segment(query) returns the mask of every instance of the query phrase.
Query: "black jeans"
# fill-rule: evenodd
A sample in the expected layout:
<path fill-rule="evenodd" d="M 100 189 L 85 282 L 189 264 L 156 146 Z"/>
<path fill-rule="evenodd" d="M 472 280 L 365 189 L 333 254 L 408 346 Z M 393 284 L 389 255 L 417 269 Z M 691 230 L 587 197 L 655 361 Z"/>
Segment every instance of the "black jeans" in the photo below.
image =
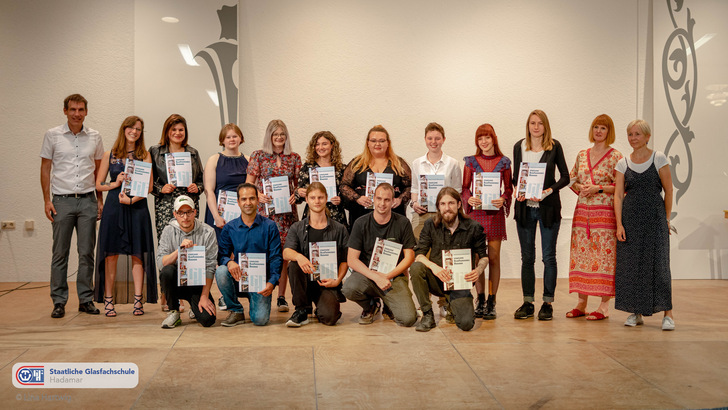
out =
<path fill-rule="evenodd" d="M 317 282 L 309 281 L 309 275 L 303 272 L 297 262 L 293 261 L 288 264 L 289 281 L 293 298 L 292 300 L 296 310 L 301 310 L 311 306 L 312 302 L 316 304 L 316 309 L 315 313 L 321 324 L 332 326 L 335 325 L 341 315 L 339 295 L 340 292 L 338 288 L 328 288 L 320 286 Z"/>
<path fill-rule="evenodd" d="M 210 314 L 205 310 L 200 311 L 198 306 L 204 286 L 179 286 L 177 282 L 177 264 L 171 265 L 164 266 L 160 272 L 160 282 L 168 303 L 169 310 L 179 310 L 179 300 L 183 299 L 188 301 L 197 321 L 204 327 L 210 327 L 216 322 L 216 316 Z M 208 292 L 208 298 L 214 301 Z"/>
<path fill-rule="evenodd" d="M 454 317 L 457 327 L 465 331 L 471 330 L 474 326 L 474 311 L 473 300 L 471 290 L 466 290 L 444 291 L 444 286 L 442 281 L 428 268 L 423 264 L 419 262 L 414 262 L 410 268 L 410 278 L 414 292 L 423 313 L 429 312 L 432 308 L 432 304 L 430 298 L 431 293 L 437 296 L 446 296 L 450 305 L 450 309 Z"/>

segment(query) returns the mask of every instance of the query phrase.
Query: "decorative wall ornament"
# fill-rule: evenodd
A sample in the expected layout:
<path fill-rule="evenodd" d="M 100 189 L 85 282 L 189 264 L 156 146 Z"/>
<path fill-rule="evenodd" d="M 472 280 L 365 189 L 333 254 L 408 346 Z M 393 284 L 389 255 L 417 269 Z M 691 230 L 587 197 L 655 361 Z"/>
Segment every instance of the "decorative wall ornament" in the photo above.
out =
<path fill-rule="evenodd" d="M 237 123 L 238 105 L 238 77 L 237 72 L 238 52 L 237 5 L 231 6 L 224 6 L 217 11 L 221 27 L 220 40 L 208 46 L 204 49 L 196 53 L 195 57 L 200 57 L 204 59 L 211 71 L 215 83 L 220 114 L 221 127 L 228 123 Z"/>
<path fill-rule="evenodd" d="M 676 189 L 676 206 L 680 198 L 689 190 L 693 172 L 693 161 L 690 144 L 695 137 L 694 132 L 690 129 L 689 122 L 695 105 L 697 89 L 698 71 L 693 31 L 695 22 L 688 7 L 683 13 L 683 0 L 666 0 L 674 29 L 667 39 L 662 56 L 662 77 L 667 103 L 676 128 L 667 142 L 664 153 L 669 158 L 673 184 Z M 680 154 L 669 155 L 673 149 L 680 149 L 679 145 L 673 146 L 679 136 L 685 151 L 684 161 Z M 680 27 L 676 19 L 685 15 L 686 28 Z M 686 175 L 682 179 L 678 173 L 678 167 L 682 170 L 686 167 Z M 673 212 L 673 218 L 677 213 Z"/>

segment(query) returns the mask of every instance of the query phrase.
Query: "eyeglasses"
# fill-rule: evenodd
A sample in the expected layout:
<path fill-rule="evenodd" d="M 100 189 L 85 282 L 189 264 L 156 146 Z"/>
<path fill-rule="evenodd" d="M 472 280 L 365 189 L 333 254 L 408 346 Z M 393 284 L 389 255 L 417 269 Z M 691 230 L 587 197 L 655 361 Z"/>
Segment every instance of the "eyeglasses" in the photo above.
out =
<path fill-rule="evenodd" d="M 177 211 L 176 213 L 177 215 L 185 217 L 192 216 L 195 214 L 195 210 L 192 210 L 188 211 Z"/>
<path fill-rule="evenodd" d="M 384 140 L 368 140 L 368 142 L 373 144 L 374 145 L 380 144 L 384 144 L 388 142 L 386 139 L 382 139 Z"/>

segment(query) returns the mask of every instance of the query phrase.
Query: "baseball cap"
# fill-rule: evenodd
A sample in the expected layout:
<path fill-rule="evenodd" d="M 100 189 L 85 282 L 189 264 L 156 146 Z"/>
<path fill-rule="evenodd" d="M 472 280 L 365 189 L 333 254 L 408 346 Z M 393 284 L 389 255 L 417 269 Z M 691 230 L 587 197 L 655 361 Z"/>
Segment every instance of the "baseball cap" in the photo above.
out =
<path fill-rule="evenodd" d="M 192 208 L 193 209 L 195 209 L 195 205 L 193 201 L 190 197 L 185 195 L 180 195 L 182 196 L 177 197 L 174 202 L 174 209 L 176 213 L 182 206 L 186 205 Z"/>

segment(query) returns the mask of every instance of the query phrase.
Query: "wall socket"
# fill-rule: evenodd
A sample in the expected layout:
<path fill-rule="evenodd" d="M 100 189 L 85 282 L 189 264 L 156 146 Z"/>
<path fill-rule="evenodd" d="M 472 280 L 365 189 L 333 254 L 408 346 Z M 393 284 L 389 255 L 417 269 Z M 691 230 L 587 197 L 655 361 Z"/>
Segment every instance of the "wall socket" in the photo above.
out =
<path fill-rule="evenodd" d="M 25 230 L 34 230 L 34 220 L 32 220 L 28 219 L 30 220 L 25 220 Z"/>
<path fill-rule="evenodd" d="M 1 224 L 1 229 L 6 230 L 6 229 L 8 230 L 15 229 L 15 221 L 2 221 Z"/>

